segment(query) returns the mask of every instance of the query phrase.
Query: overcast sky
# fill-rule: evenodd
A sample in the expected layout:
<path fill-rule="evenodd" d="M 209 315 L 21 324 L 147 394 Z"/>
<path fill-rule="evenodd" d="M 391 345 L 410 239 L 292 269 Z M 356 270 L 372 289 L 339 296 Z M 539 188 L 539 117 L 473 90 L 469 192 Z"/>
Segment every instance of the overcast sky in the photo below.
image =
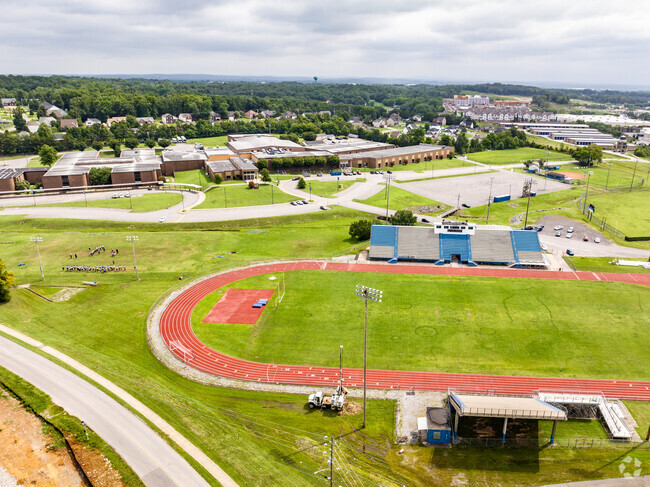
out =
<path fill-rule="evenodd" d="M 650 7 L 647 0 L 493 0 L 337 0 L 321 1 L 297 0 L 11 0 L 0 0 L 0 72 L 6 74 L 95 74 L 200 73 L 220 75 L 407 78 L 429 80 L 553 82 L 574 86 L 599 85 L 650 85 Z"/>

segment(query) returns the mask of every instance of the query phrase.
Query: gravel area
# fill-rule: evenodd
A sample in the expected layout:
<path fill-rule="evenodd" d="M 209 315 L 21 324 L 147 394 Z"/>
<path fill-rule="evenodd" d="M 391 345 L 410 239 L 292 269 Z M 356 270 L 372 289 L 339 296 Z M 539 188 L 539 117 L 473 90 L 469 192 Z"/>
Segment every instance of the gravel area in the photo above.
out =
<path fill-rule="evenodd" d="M 18 484 L 16 480 L 7 472 L 1 467 L 0 468 L 0 487 L 21 487 L 24 485 L 22 484 Z"/>
<path fill-rule="evenodd" d="M 417 418 L 425 416 L 427 407 L 440 407 L 444 406 L 446 395 L 444 392 L 424 391 L 415 391 L 414 393 L 406 392 L 401 392 L 398 394 L 396 418 L 396 435 L 399 443 L 418 444 L 417 422 Z"/>

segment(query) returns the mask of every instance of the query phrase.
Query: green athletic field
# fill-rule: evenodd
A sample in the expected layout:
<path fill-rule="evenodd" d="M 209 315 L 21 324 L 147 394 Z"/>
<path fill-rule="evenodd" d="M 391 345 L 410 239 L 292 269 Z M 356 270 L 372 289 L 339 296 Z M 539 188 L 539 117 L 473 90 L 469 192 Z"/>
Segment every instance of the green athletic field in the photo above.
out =
<path fill-rule="evenodd" d="M 363 304 L 354 294 L 355 284 L 362 284 L 382 290 L 385 296 L 382 303 L 371 303 L 369 307 L 369 366 L 373 368 L 516 375 L 643 379 L 650 376 L 650 354 L 642 338 L 650 318 L 650 288 L 613 283 L 476 278 L 460 278 L 343 272 L 298 271 L 285 273 L 286 295 L 276 310 L 271 302 L 257 326 L 199 323 L 222 294 L 216 292 L 202 302 L 193 315 L 192 322 L 198 335 L 210 346 L 230 355 L 270 363 L 337 365 L 339 344 L 344 346 L 346 366 L 362 367 L 363 321 Z M 278 282 L 269 280 L 267 275 L 243 280 L 228 287 L 256 289 L 275 289 Z M 629 318 L 633 308 L 634 319 Z"/>
<path fill-rule="evenodd" d="M 522 148 L 503 150 L 475 152 L 466 155 L 471 160 L 487 164 L 500 165 L 522 163 L 523 161 L 541 159 L 548 159 L 551 161 L 563 161 L 573 159 L 568 154 L 540 149 L 526 147 Z"/>
<path fill-rule="evenodd" d="M 261 184 L 258 189 L 251 189 L 246 185 L 232 185 L 220 186 L 213 188 L 205 193 L 206 197 L 205 201 L 195 208 L 202 209 L 267 205 L 288 202 L 297 198 L 284 192 L 277 186 L 269 184 Z"/>
<path fill-rule="evenodd" d="M 562 166 L 560 172 L 563 170 L 583 174 L 584 178 L 580 180 L 573 179 L 575 184 L 586 185 L 588 179 L 590 185 L 602 188 L 630 188 L 634 176 L 633 188 L 644 184 L 647 185 L 650 174 L 650 163 L 638 163 L 635 171 L 635 162 L 631 161 L 620 161 L 606 161 L 589 168 L 577 168 L 574 166 Z M 591 170 L 592 175 L 588 178 L 588 174 Z"/>
<path fill-rule="evenodd" d="M 145 322 L 150 306 L 171 287 L 215 268 L 235 267 L 254 262 L 278 259 L 317 258 L 352 252 L 360 247 L 347 235 L 350 222 L 368 215 L 335 206 L 332 211 L 236 222 L 155 224 L 37 219 L 0 216 L 2 258 L 16 274 L 18 283 L 41 282 L 36 252 L 28 237 L 40 234 L 43 238 L 41 249 L 47 285 L 76 285 L 89 278 L 99 281 L 98 287 L 86 289 L 66 302 L 50 303 L 25 290 L 13 290 L 11 303 L 0 305 L 0 321 L 62 351 L 90 367 L 129 392 L 168 421 L 243 486 L 287 485 L 312 486 L 319 480 L 312 473 L 325 467 L 323 448 L 313 446 L 326 435 L 341 435 L 338 463 L 346 465 L 348 475 L 358 475 L 358 485 L 417 486 L 449 486 L 462 477 L 469 485 L 482 483 L 509 486 L 619 476 L 620 450 L 498 449 L 460 448 L 445 451 L 406 446 L 402 455 L 394 437 L 395 402 L 369 401 L 368 428 L 359 432 L 361 414 L 339 416 L 309 410 L 302 395 L 242 391 L 202 385 L 182 378 L 157 362 L 146 343 Z M 100 244 L 121 250 L 116 264 L 129 265 L 132 258 L 125 235 L 139 235 L 136 250 L 142 281 L 136 282 L 133 273 L 80 274 L 62 272 L 60 266 L 69 262 L 68 253 Z M 78 263 L 99 263 L 104 257 L 79 256 Z M 644 465 L 650 465 L 650 451 L 634 452 Z M 361 322 L 359 303 L 355 303 L 354 322 Z M 589 435 L 582 429 L 565 433 L 581 437 Z M 370 321 L 378 309 L 371 304 Z M 335 470 L 335 482 L 343 473 Z M 643 338 L 634 340 L 641 346 Z"/>
<path fill-rule="evenodd" d="M 197 169 L 198 170 L 179 171 L 175 172 L 173 180 L 177 183 L 188 184 L 200 185 L 204 189 L 210 186 L 214 185 L 214 182 L 207 176 L 203 170 Z"/>
<path fill-rule="evenodd" d="M 181 203 L 183 197 L 178 193 L 159 192 L 159 193 L 146 194 L 142 196 L 134 196 L 131 198 L 122 198 L 95 200 L 89 200 L 87 204 L 83 201 L 79 202 L 61 203 L 57 203 L 38 205 L 45 207 L 49 206 L 62 207 L 86 207 L 107 208 L 130 209 L 132 204 L 131 212 L 149 212 L 167 208 Z"/>
<path fill-rule="evenodd" d="M 600 218 L 606 217 L 608 223 L 626 234 L 630 236 L 650 236 L 650 191 L 646 190 L 636 190 L 638 191 L 597 194 L 588 197 L 588 204 L 592 204 L 596 207 L 594 215 Z"/>
<path fill-rule="evenodd" d="M 650 274 L 650 270 L 639 267 L 618 266 L 610 264 L 615 257 L 572 257 L 564 255 L 564 260 L 570 263 L 575 270 L 579 271 L 598 272 L 623 273 L 646 274 Z M 642 259 L 629 258 L 624 260 L 640 260 Z"/>
<path fill-rule="evenodd" d="M 309 192 L 311 186 L 311 194 L 313 195 L 330 198 L 332 197 L 336 197 L 336 194 L 353 185 L 356 181 L 347 179 L 336 181 L 325 181 L 311 180 L 311 178 L 306 180 L 307 187 L 302 191 Z"/>
<path fill-rule="evenodd" d="M 390 191 L 390 196 L 388 202 L 389 209 L 394 210 L 399 210 L 419 206 L 435 206 L 442 205 L 444 208 L 438 212 L 444 211 L 448 206 L 438 202 L 421 196 L 398 187 L 391 184 Z M 384 188 L 372 196 L 364 200 L 355 199 L 354 201 L 365 204 L 386 209 L 386 190 Z"/>

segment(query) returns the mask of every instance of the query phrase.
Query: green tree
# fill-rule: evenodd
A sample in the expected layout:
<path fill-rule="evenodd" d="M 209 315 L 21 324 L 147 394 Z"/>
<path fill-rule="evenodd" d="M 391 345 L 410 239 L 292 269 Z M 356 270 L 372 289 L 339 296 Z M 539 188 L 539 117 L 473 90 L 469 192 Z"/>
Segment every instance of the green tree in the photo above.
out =
<path fill-rule="evenodd" d="M 394 213 L 390 218 L 390 223 L 393 225 L 412 226 L 416 223 L 417 219 L 410 210 L 399 210 Z"/>
<path fill-rule="evenodd" d="M 270 182 L 273 180 L 272 179 L 268 170 L 269 169 L 263 168 L 262 168 L 260 172 L 260 176 L 262 181 L 265 182 Z"/>
<path fill-rule="evenodd" d="M 30 184 L 29 181 L 25 180 L 18 180 L 15 184 L 15 189 L 18 191 L 22 190 L 26 190 L 30 188 Z"/>
<path fill-rule="evenodd" d="M 99 151 L 104 147 L 104 143 L 100 141 L 94 141 L 91 145 L 94 150 Z"/>
<path fill-rule="evenodd" d="M 121 145 L 120 141 L 116 140 L 112 140 L 109 145 L 113 149 L 115 158 L 116 157 L 120 157 L 121 153 Z"/>
<path fill-rule="evenodd" d="M 603 155 L 603 151 L 601 147 L 592 144 L 586 147 L 581 147 L 574 150 L 571 155 L 575 158 L 578 162 L 580 166 L 590 166 L 597 162 L 602 162 Z"/>
<path fill-rule="evenodd" d="M 89 173 L 90 185 L 106 185 L 111 183 L 111 167 L 104 167 L 100 168 L 96 167 L 90 169 Z"/>
<path fill-rule="evenodd" d="M 223 178 L 219 173 L 215 173 L 213 179 L 214 183 L 219 185 L 223 183 Z"/>
<path fill-rule="evenodd" d="M 262 158 L 257 161 L 256 166 L 261 170 L 265 168 L 268 168 L 268 163 L 267 159 Z"/>
<path fill-rule="evenodd" d="M 372 224 L 374 223 L 370 220 L 363 219 L 355 221 L 350 224 L 349 231 L 350 236 L 360 241 L 362 241 L 370 239 Z"/>
<path fill-rule="evenodd" d="M 134 137 L 131 137 L 127 138 L 124 144 L 125 145 L 130 149 L 135 149 L 138 145 L 139 144 L 138 140 Z"/>
<path fill-rule="evenodd" d="M 330 166 L 334 167 L 339 165 L 340 161 L 339 156 L 337 155 L 329 155 L 331 156 L 327 156 L 327 164 Z"/>
<path fill-rule="evenodd" d="M 23 111 L 20 107 L 14 108 L 13 118 L 13 122 L 15 129 L 17 133 L 24 131 L 27 131 L 27 125 L 26 121 L 22 118 Z"/>
<path fill-rule="evenodd" d="M 305 180 L 301 177 L 298 182 L 297 184 L 297 188 L 303 190 L 301 189 L 305 189 L 307 185 L 306 184 Z"/>
<path fill-rule="evenodd" d="M 171 141 L 169 139 L 163 138 L 158 141 L 158 145 L 163 148 L 165 148 L 171 145 Z"/>
<path fill-rule="evenodd" d="M 15 282 L 13 273 L 10 271 L 8 271 L 6 266 L 2 260 L 0 260 L 0 303 L 7 303 L 10 299 L 10 294 L 9 289 L 14 286 Z"/>
<path fill-rule="evenodd" d="M 56 162 L 57 158 L 57 150 L 50 146 L 45 144 L 40 148 L 39 153 L 40 159 L 42 164 L 46 166 L 52 166 Z"/>
<path fill-rule="evenodd" d="M 145 141 L 145 145 L 149 148 L 154 148 L 156 145 L 156 141 L 152 139 L 146 139 Z"/>
<path fill-rule="evenodd" d="M 316 134 L 313 132 L 309 131 L 303 133 L 302 136 L 305 141 L 315 141 L 316 139 Z"/>

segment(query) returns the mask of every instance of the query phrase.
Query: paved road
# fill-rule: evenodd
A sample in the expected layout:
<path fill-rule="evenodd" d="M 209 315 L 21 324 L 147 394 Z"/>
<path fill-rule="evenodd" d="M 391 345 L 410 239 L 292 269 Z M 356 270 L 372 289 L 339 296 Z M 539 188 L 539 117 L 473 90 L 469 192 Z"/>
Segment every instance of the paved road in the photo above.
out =
<path fill-rule="evenodd" d="M 192 467 L 155 432 L 141 420 L 116 401 L 92 385 L 66 369 L 0 335 L 0 365 L 13 372 L 49 395 L 55 403 L 62 407 L 70 414 L 84 421 L 122 457 L 147 486 L 157 487 L 184 486 L 205 486 L 209 485 Z"/>

